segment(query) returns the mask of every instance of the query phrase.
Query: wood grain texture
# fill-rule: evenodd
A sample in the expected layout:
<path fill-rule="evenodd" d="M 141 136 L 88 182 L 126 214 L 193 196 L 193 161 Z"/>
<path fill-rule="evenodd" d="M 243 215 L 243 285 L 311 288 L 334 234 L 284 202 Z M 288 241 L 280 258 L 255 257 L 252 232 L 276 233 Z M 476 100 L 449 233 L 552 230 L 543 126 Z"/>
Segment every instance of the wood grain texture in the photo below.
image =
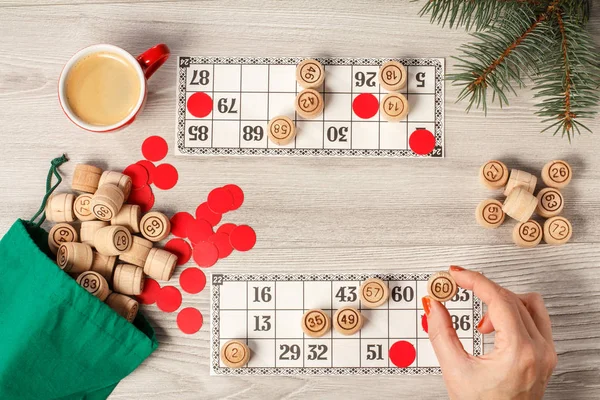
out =
<path fill-rule="evenodd" d="M 533 91 L 523 89 L 508 108 L 465 114 L 465 104 L 453 102 L 460 89 L 446 84 L 446 160 L 402 160 L 343 158 L 208 158 L 166 157 L 179 168 L 180 180 L 174 191 L 155 190 L 157 211 L 193 211 L 212 188 L 233 182 L 243 187 L 247 200 L 241 209 L 225 217 L 227 221 L 252 225 L 258 233 L 257 247 L 247 254 L 236 253 L 211 269 L 218 272 L 353 271 L 437 271 L 453 263 L 477 269 L 517 292 L 538 291 L 545 297 L 553 322 L 560 362 L 549 387 L 547 399 L 597 399 L 600 395 L 600 335 L 596 326 L 600 320 L 600 162 L 600 140 L 593 134 L 576 138 L 573 143 L 539 133 L 543 126 L 534 114 Z M 406 1 L 267 1 L 214 0 L 196 1 L 102 1 L 0 0 L 0 107 L 2 120 L 0 170 L 0 232 L 5 233 L 16 217 L 30 217 L 40 205 L 49 160 L 65 152 L 72 160 L 61 168 L 68 183 L 77 162 L 120 169 L 142 158 L 139 146 L 147 135 L 162 135 L 172 144 L 174 138 L 176 65 L 172 58 L 151 80 L 148 104 L 137 122 L 125 131 L 104 135 L 86 133 L 72 126 L 60 111 L 55 88 L 63 64 L 77 50 L 91 44 L 105 42 L 119 45 L 135 54 L 161 41 L 170 45 L 173 55 L 299 56 L 391 56 L 446 57 L 447 71 L 453 71 L 455 48 L 469 37 L 461 30 L 443 29 L 418 16 L 420 4 Z M 356 390 L 366 387 L 379 398 L 436 399 L 446 397 L 441 377 L 208 377 L 209 322 L 197 335 L 186 336 L 177 329 L 174 314 L 161 313 L 151 306 L 143 308 L 156 328 L 161 345 L 158 351 L 119 385 L 111 397 L 118 399 L 362 398 L 367 394 Z M 544 245 L 528 250 L 515 248 L 511 243 L 512 220 L 492 232 L 476 225 L 473 211 L 482 198 L 499 196 L 484 189 L 477 180 L 478 167 L 489 159 L 503 160 L 509 168 L 525 169 L 539 176 L 542 166 L 551 159 L 567 159 L 574 168 L 574 181 L 563 191 L 566 203 L 564 215 L 572 222 L 575 232 L 570 245 L 554 248 Z M 184 306 L 197 306 L 208 320 L 208 289 L 196 296 L 184 295 Z M 600 45 L 600 11 L 595 8 L 590 28 Z M 600 116 L 587 123 L 592 130 L 600 131 Z M 272 204 L 295 204 L 294 209 L 276 207 Z M 179 269 L 171 283 L 178 285 Z"/>

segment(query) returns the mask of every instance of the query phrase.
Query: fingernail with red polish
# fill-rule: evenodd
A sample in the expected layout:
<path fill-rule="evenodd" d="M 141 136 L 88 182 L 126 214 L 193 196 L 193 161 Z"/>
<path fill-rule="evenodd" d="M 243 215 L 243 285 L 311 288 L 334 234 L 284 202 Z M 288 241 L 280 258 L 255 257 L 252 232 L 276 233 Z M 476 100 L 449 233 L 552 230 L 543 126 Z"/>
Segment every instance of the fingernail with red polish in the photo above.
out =
<path fill-rule="evenodd" d="M 484 315 L 480 321 L 477 325 L 477 329 L 480 329 L 483 325 L 487 317 L 487 315 Z"/>
<path fill-rule="evenodd" d="M 422 302 L 424 310 L 426 315 L 429 316 L 431 309 L 431 299 L 427 296 L 426 296 L 422 298 Z"/>
<path fill-rule="evenodd" d="M 462 271 L 466 270 L 465 269 L 459 266 L 457 266 L 453 265 L 449 267 L 450 271 L 458 272 Z"/>

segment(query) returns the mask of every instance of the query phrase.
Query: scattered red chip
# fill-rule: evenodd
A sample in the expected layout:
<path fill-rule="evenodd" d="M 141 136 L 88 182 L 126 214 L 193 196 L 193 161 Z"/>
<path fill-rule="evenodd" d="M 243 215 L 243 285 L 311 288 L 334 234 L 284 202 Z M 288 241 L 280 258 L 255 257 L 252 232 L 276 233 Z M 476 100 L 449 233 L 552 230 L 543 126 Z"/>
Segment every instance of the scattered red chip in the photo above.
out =
<path fill-rule="evenodd" d="M 217 258 L 222 259 L 227 257 L 233 252 L 233 248 L 231 244 L 229 239 L 229 235 L 225 233 L 216 233 L 209 237 L 208 241 L 212 243 L 217 247 L 219 257 Z"/>
<path fill-rule="evenodd" d="M 133 188 L 140 188 L 147 185 L 149 178 L 148 171 L 144 166 L 137 164 L 133 164 L 126 167 L 122 174 L 129 176 L 131 179 Z"/>
<path fill-rule="evenodd" d="M 403 340 L 395 342 L 390 348 L 389 351 L 389 358 L 393 364 L 400 368 L 406 368 L 410 366 L 415 360 L 416 356 L 416 351 L 414 345 L 407 341 L 401 341 Z"/>
<path fill-rule="evenodd" d="M 247 251 L 253 248 L 256 242 L 256 235 L 254 230 L 250 226 L 246 225 L 240 225 L 231 231 L 229 238 L 232 246 L 235 250 L 242 251 Z"/>
<path fill-rule="evenodd" d="M 231 194 L 233 198 L 233 205 L 230 210 L 230 211 L 237 210 L 243 204 L 244 198 L 244 194 L 241 188 L 238 186 L 234 184 L 229 184 L 224 186 L 224 189 L 227 189 Z"/>
<path fill-rule="evenodd" d="M 421 324 L 424 332 L 427 333 L 428 333 L 428 323 L 427 316 L 424 314 L 421 319 Z"/>
<path fill-rule="evenodd" d="M 141 150 L 143 155 L 147 160 L 155 162 L 159 161 L 166 157 L 168 150 L 168 146 L 166 141 L 162 137 L 158 136 L 150 136 L 144 140 Z"/>
<path fill-rule="evenodd" d="M 180 291 L 175 287 L 171 286 L 167 286 L 162 288 L 158 294 L 156 302 L 159 309 L 165 312 L 173 312 L 177 310 L 181 305 L 182 301 L 182 296 Z"/>
<path fill-rule="evenodd" d="M 179 238 L 175 238 L 168 241 L 164 246 L 164 250 L 168 251 L 177 256 L 177 265 L 183 265 L 187 263 L 191 257 L 192 253 L 192 249 L 188 242 Z"/>
<path fill-rule="evenodd" d="M 210 223 L 213 227 L 217 225 L 222 219 L 222 214 L 216 213 L 209 208 L 208 203 L 204 202 L 197 207 L 195 215 L 196 215 L 196 219 L 200 220 L 201 219 L 205 220 Z"/>
<path fill-rule="evenodd" d="M 141 294 L 136 296 L 138 301 L 143 304 L 151 304 L 155 303 L 158 295 L 161 289 L 160 284 L 152 278 L 146 278 L 144 282 L 144 286 L 143 290 Z"/>
<path fill-rule="evenodd" d="M 211 267 L 217 262 L 219 255 L 217 247 L 213 243 L 209 242 L 201 242 L 194 245 L 193 258 L 197 265 L 201 267 Z"/>
<path fill-rule="evenodd" d="M 177 317 L 177 324 L 179 328 L 183 333 L 188 334 L 193 334 L 197 332 L 201 329 L 203 322 L 203 318 L 201 312 L 195 308 L 190 307 L 182 309 L 178 314 Z"/>
<path fill-rule="evenodd" d="M 218 228 L 216 233 L 224 233 L 228 235 L 230 234 L 232 230 L 236 228 L 237 225 L 236 225 L 232 223 L 227 223 L 223 224 Z"/>
<path fill-rule="evenodd" d="M 179 279 L 181 287 L 185 292 L 192 294 L 196 294 L 201 292 L 204 288 L 206 284 L 206 276 L 199 268 L 191 267 L 184 270 L 181 274 Z"/>
<path fill-rule="evenodd" d="M 136 163 L 137 164 L 143 166 L 146 170 L 148 174 L 148 177 L 147 184 L 152 184 L 153 180 L 152 176 L 155 169 L 155 165 L 151 162 L 147 160 L 141 160 Z"/>
<path fill-rule="evenodd" d="M 206 241 L 214 234 L 211 224 L 205 220 L 202 219 L 198 220 L 194 220 L 189 222 L 187 226 L 187 236 L 190 241 L 195 244 L 201 242 Z"/>
<path fill-rule="evenodd" d="M 165 163 L 166 164 L 161 164 L 156 167 L 153 173 L 153 181 L 154 185 L 160 189 L 164 190 L 168 190 L 174 187 L 178 180 L 178 172 L 176 168 L 171 164 Z"/>
<path fill-rule="evenodd" d="M 147 185 L 140 188 L 134 189 L 132 190 L 128 199 L 127 203 L 131 204 L 135 204 L 140 206 L 143 213 L 150 211 L 154 205 L 155 199 L 154 195 L 150 186 Z"/>
<path fill-rule="evenodd" d="M 178 212 L 172 216 L 170 220 L 171 222 L 171 233 L 175 236 L 181 237 L 183 238 L 187 237 L 188 224 L 192 223 L 195 219 L 192 215 L 186 212 Z"/>
<path fill-rule="evenodd" d="M 234 202 L 233 196 L 231 192 L 227 189 L 223 188 L 215 188 L 210 192 L 208 196 L 207 201 L 208 206 L 213 212 L 222 214 L 232 210 Z"/>

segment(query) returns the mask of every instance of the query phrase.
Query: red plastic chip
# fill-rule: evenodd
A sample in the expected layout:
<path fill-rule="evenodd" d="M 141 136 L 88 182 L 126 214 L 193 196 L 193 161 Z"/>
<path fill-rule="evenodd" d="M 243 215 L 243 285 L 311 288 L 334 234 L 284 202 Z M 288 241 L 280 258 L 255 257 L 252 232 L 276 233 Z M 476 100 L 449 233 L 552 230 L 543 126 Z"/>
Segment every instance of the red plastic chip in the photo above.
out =
<path fill-rule="evenodd" d="M 150 136 L 144 140 L 141 150 L 143 155 L 147 160 L 156 162 L 161 160 L 167 156 L 168 150 L 168 146 L 166 140 L 159 136 Z"/>
<path fill-rule="evenodd" d="M 201 242 L 194 245 L 193 258 L 197 265 L 201 267 L 211 267 L 217 262 L 219 255 L 217 247 L 213 243 L 209 242 Z"/>
<path fill-rule="evenodd" d="M 436 139 L 432 132 L 426 129 L 417 129 L 409 136 L 409 145 L 413 152 L 419 155 L 426 155 L 430 153 L 434 150 L 436 143 Z"/>
<path fill-rule="evenodd" d="M 144 287 L 142 292 L 140 295 L 136 296 L 138 301 L 143 304 L 151 304 L 155 303 L 158 295 L 161 289 L 160 284 L 155 280 L 150 278 L 146 278 L 144 282 Z"/>
<path fill-rule="evenodd" d="M 198 206 L 195 213 L 196 219 L 200 220 L 202 219 L 208 221 L 212 226 L 216 226 L 220 222 L 222 218 L 222 214 L 216 213 L 209 208 L 207 203 L 205 202 Z"/>
<path fill-rule="evenodd" d="M 207 201 L 208 206 L 213 212 L 222 214 L 232 210 L 234 202 L 233 196 L 231 192 L 227 189 L 223 188 L 215 188 L 210 192 L 208 196 Z"/>
<path fill-rule="evenodd" d="M 151 162 L 147 160 L 140 160 L 135 164 L 143 166 L 146 170 L 148 174 L 148 179 L 147 184 L 152 184 L 153 180 L 152 176 L 155 169 L 155 165 Z"/>
<path fill-rule="evenodd" d="M 247 251 L 253 248 L 256 242 L 256 235 L 254 230 L 250 226 L 246 225 L 240 225 L 231 231 L 229 238 L 232 246 L 235 250 L 242 251 Z"/>
<path fill-rule="evenodd" d="M 146 185 L 140 188 L 132 190 L 128 199 L 127 203 L 131 204 L 135 204 L 140 206 L 143 213 L 150 211 L 154 205 L 155 201 L 155 198 L 153 193 L 151 187 Z"/>
<path fill-rule="evenodd" d="M 216 233 L 224 233 L 228 235 L 232 232 L 231 231 L 237 227 L 238 226 L 232 223 L 226 223 L 224 224 L 223 224 L 218 228 Z"/>
<path fill-rule="evenodd" d="M 203 324 L 203 318 L 201 312 L 195 308 L 190 307 L 182 309 L 178 314 L 177 317 L 177 324 L 182 333 L 189 334 L 193 334 L 199 331 Z"/>
<path fill-rule="evenodd" d="M 183 265 L 187 263 L 191 257 L 192 253 L 192 249 L 189 243 L 181 238 L 175 238 L 168 241 L 165 245 L 164 250 L 168 251 L 177 256 L 177 265 Z"/>
<path fill-rule="evenodd" d="M 389 357 L 392 363 L 396 366 L 400 368 L 406 368 L 410 366 L 415 360 L 416 356 L 416 351 L 414 345 L 407 341 L 400 340 L 396 342 L 390 347 L 389 352 Z"/>
<path fill-rule="evenodd" d="M 229 184 L 224 186 L 224 189 L 227 189 L 231 194 L 233 198 L 233 205 L 230 210 L 230 211 L 237 210 L 243 204 L 244 200 L 244 193 L 240 187 L 234 184 Z"/>
<path fill-rule="evenodd" d="M 176 184 L 178 180 L 178 171 L 173 165 L 165 163 L 166 164 L 161 164 L 156 167 L 153 173 L 153 182 L 156 187 L 163 190 L 168 190 L 173 188 Z"/>
<path fill-rule="evenodd" d="M 176 287 L 170 286 L 166 286 L 161 289 L 158 295 L 156 302 L 159 309 L 165 312 L 173 312 L 177 310 L 181 305 L 182 301 L 182 296 L 180 291 Z"/>
<path fill-rule="evenodd" d="M 230 244 L 229 235 L 225 233 L 216 233 L 207 239 L 217 247 L 219 258 L 220 259 L 228 257 L 233 251 L 232 245 Z"/>
<path fill-rule="evenodd" d="M 192 294 L 196 294 L 201 292 L 205 288 L 206 282 L 206 277 L 204 273 L 199 268 L 191 267 L 184 270 L 181 274 L 179 279 L 181 287 L 185 292 Z"/>
<path fill-rule="evenodd" d="M 175 236 L 181 237 L 183 238 L 187 237 L 188 225 L 194 221 L 194 217 L 190 214 L 186 212 L 178 212 L 172 216 L 170 220 L 171 222 L 171 233 Z"/>
<path fill-rule="evenodd" d="M 131 179 L 133 188 L 140 188 L 147 185 L 149 178 L 148 171 L 144 166 L 137 164 L 133 164 L 126 167 L 122 174 L 129 176 Z"/>
<path fill-rule="evenodd" d="M 194 220 L 189 222 L 187 226 L 187 236 L 190 241 L 195 244 L 200 242 L 207 241 L 209 237 L 213 235 L 212 225 L 205 220 L 201 219 L 199 220 Z"/>

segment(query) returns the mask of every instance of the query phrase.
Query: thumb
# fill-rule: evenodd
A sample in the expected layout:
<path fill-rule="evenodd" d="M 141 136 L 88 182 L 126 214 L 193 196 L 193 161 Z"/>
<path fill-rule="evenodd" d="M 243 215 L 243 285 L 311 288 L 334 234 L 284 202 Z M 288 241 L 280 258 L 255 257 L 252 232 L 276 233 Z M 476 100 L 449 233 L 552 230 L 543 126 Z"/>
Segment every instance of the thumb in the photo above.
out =
<path fill-rule="evenodd" d="M 442 304 L 428 296 L 422 297 L 423 307 L 427 317 L 429 338 L 443 372 L 450 371 L 456 368 L 458 362 L 468 359 L 468 354 L 464 349 L 453 326 L 451 317 L 448 311 Z"/>

